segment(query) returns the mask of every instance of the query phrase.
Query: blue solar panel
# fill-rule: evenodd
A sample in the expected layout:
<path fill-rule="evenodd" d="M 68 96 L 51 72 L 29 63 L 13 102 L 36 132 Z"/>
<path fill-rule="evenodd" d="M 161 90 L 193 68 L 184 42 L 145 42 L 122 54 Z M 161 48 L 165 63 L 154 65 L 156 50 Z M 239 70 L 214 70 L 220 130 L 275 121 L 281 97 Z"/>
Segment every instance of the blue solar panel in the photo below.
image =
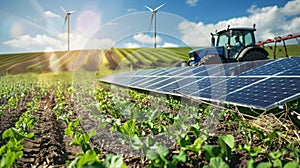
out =
<path fill-rule="evenodd" d="M 284 59 L 280 59 L 269 62 L 263 65 L 253 69 L 240 74 L 240 76 L 252 76 L 273 75 L 277 75 L 281 73 L 289 70 L 296 66 L 299 66 L 300 62 L 300 59 L 298 58 L 286 58 Z"/>
<path fill-rule="evenodd" d="M 178 70 L 174 72 L 172 72 L 173 75 L 171 76 L 177 76 L 188 77 L 186 76 L 182 75 L 190 71 L 191 71 L 191 67 L 178 67 Z"/>
<path fill-rule="evenodd" d="M 115 74 L 117 75 L 101 78 L 100 80 L 105 82 L 157 92 L 176 95 L 180 94 L 193 96 L 191 97 L 207 100 L 221 102 L 228 102 L 234 104 L 265 110 L 277 107 L 279 104 L 284 103 L 299 97 L 300 95 L 300 57 L 295 57 L 293 58 L 289 58 L 274 60 L 268 60 L 245 62 L 237 63 L 221 64 L 193 67 L 178 67 L 141 70 Z M 174 90 L 179 92 L 175 93 Z"/>
<path fill-rule="evenodd" d="M 289 78 L 271 77 L 273 78 L 268 78 L 252 85 L 250 85 L 243 89 L 235 92 L 229 93 L 226 97 L 227 101 L 255 107 L 264 109 L 269 109 L 280 104 L 285 103 L 285 100 L 290 100 L 296 98 L 298 98 L 300 93 L 300 78 Z"/>
<path fill-rule="evenodd" d="M 182 76 L 188 77 L 191 76 L 201 76 L 199 75 L 195 75 L 198 74 L 203 73 L 207 71 L 207 67 L 206 66 L 202 66 L 198 67 L 187 67 L 190 69 L 185 72 L 179 75 Z"/>
<path fill-rule="evenodd" d="M 191 77 L 187 78 L 181 78 L 177 77 L 179 78 L 173 78 L 176 80 L 173 82 L 171 82 L 165 85 L 158 88 L 157 90 L 165 92 L 173 92 L 171 91 L 176 90 L 189 84 L 193 83 L 198 79 L 196 78 Z"/>
<path fill-rule="evenodd" d="M 169 76 L 171 77 L 178 74 L 178 72 L 182 71 L 182 68 L 178 67 L 174 68 L 167 68 L 160 70 L 162 71 L 151 75 L 160 76 Z"/>
<path fill-rule="evenodd" d="M 130 78 L 131 80 L 130 81 L 130 85 L 139 85 L 137 84 L 142 83 L 148 80 L 143 77 L 135 76 Z"/>
<path fill-rule="evenodd" d="M 174 78 L 168 78 L 164 80 L 163 80 L 158 83 L 155 83 L 151 85 L 145 87 L 145 89 L 156 90 L 161 87 L 167 85 L 167 84 L 175 82 L 177 80 Z"/>
<path fill-rule="evenodd" d="M 145 80 L 143 81 L 146 81 L 140 84 L 134 85 L 135 86 L 142 88 L 146 88 L 148 86 L 159 82 L 163 80 L 167 79 L 167 77 L 147 77 L 149 78 L 144 78 Z"/>
<path fill-rule="evenodd" d="M 179 88 L 178 91 L 179 91 L 185 94 L 190 95 L 194 93 L 199 91 L 200 90 L 210 86 L 211 84 L 211 82 L 209 78 L 201 78 L 199 79 L 194 82 Z"/>
<path fill-rule="evenodd" d="M 194 93 L 190 96 L 204 97 L 203 98 L 211 99 L 215 99 L 224 101 L 225 100 L 227 95 L 239 89 L 241 89 L 247 86 L 257 82 L 265 78 L 250 78 L 234 77 L 230 77 L 224 78 L 217 77 L 219 78 L 210 78 L 211 82 L 211 86 Z"/>
<path fill-rule="evenodd" d="M 298 66 L 292 69 L 290 69 L 279 74 L 276 76 L 300 76 L 300 67 Z"/>
<path fill-rule="evenodd" d="M 265 64 L 271 61 L 269 60 L 263 60 L 259 61 L 251 61 L 247 62 L 235 63 L 223 64 L 223 68 L 224 70 L 217 73 L 216 72 L 216 76 L 235 76 L 249 70 L 253 69 L 257 67 Z"/>

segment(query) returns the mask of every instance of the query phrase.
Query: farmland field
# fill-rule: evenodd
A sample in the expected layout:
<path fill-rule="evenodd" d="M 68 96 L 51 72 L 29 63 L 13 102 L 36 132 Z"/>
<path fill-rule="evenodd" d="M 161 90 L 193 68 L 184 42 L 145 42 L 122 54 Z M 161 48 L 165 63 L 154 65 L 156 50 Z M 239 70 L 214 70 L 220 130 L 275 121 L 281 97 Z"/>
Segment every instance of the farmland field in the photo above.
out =
<path fill-rule="evenodd" d="M 179 61 L 187 59 L 187 52 L 189 48 L 155 50 L 151 49 L 114 49 L 107 50 L 95 50 L 45 53 L 35 53 L 0 55 L 0 121 L 1 125 L 0 132 L 0 167 L 138 167 L 285 167 L 298 168 L 300 163 L 300 132 L 291 113 L 300 111 L 299 99 L 289 103 L 284 110 L 277 109 L 267 112 L 256 111 L 250 109 L 228 105 L 223 106 L 164 95 L 159 95 L 97 82 L 96 78 L 113 72 L 117 70 L 129 70 L 143 68 L 168 67 Z M 296 49 L 290 52 L 297 54 Z M 84 80 L 89 77 L 93 80 Z"/>

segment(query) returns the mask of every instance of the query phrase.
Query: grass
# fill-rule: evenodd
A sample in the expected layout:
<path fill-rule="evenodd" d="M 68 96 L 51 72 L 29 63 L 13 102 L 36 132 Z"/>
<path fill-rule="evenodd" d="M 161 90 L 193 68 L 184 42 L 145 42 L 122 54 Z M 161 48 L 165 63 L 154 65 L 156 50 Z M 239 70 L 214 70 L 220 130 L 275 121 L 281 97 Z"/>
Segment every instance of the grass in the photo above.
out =
<path fill-rule="evenodd" d="M 287 48 L 287 53 L 289 57 L 294 56 L 300 56 L 300 45 L 288 45 Z M 276 58 L 284 58 L 285 56 L 285 50 L 283 46 L 278 46 L 277 45 L 275 54 Z M 272 59 L 274 58 L 274 46 L 266 46 L 264 47 L 269 54 L 269 58 Z"/>

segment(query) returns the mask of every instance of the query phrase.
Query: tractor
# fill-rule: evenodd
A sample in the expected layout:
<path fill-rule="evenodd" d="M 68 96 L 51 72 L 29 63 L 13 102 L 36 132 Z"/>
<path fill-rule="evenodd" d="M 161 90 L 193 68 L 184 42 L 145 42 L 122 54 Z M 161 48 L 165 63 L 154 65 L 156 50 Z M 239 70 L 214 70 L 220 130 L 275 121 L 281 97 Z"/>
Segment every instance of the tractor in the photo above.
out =
<path fill-rule="evenodd" d="M 223 63 L 238 62 L 259 60 L 268 59 L 268 52 L 263 48 L 257 45 L 256 45 L 254 33 L 256 29 L 254 24 L 252 28 L 230 28 L 230 26 L 223 30 L 219 31 L 215 33 L 211 33 L 211 40 L 212 48 L 200 48 L 189 51 L 189 61 L 187 61 L 187 66 L 196 66 L 210 64 L 218 64 Z"/>

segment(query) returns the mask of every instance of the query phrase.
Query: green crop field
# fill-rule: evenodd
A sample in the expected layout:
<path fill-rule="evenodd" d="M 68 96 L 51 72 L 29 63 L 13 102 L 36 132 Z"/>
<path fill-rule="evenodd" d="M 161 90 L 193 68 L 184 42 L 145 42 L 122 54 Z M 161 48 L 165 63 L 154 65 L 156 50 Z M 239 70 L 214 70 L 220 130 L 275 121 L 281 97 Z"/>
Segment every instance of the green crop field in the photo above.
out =
<path fill-rule="evenodd" d="M 181 99 L 177 97 L 153 94 L 132 89 L 124 88 L 98 82 L 96 78 L 118 71 L 127 71 L 143 68 L 169 67 L 180 61 L 188 59 L 188 51 L 192 48 L 175 48 L 153 49 L 147 48 L 127 49 L 114 48 L 106 50 L 90 50 L 63 52 L 44 52 L 17 54 L 0 54 L 0 168 L 13 167 L 97 167 L 110 168 L 143 167 L 157 168 L 164 167 L 189 167 L 221 168 L 236 167 L 261 168 L 281 167 L 286 168 L 298 168 L 300 164 L 300 131 L 294 113 L 300 111 L 300 100 L 295 100 L 286 104 L 285 109 L 276 109 L 264 112 L 228 104 L 222 105 L 201 101 Z M 300 56 L 299 46 L 293 45 L 287 47 L 289 56 Z M 285 57 L 278 48 L 278 57 Z M 274 51 L 266 47 L 271 56 Z"/>
<path fill-rule="evenodd" d="M 42 52 L 18 54 L 4 54 L 0 55 L 0 75 L 12 74 L 27 73 L 29 72 L 34 73 L 62 72 L 67 71 L 73 72 L 81 69 L 91 71 L 95 71 L 99 70 L 109 72 L 118 69 L 135 69 L 144 68 L 165 67 L 169 67 L 179 61 L 186 60 L 188 59 L 188 52 L 189 48 L 179 48 L 157 49 L 155 50 L 146 48 L 136 49 L 120 49 L 115 48 L 107 50 L 87 50 L 79 51 L 61 52 L 63 51 L 55 52 Z"/>
<path fill-rule="evenodd" d="M 147 48 L 125 49 L 114 48 L 107 50 L 90 50 L 63 52 L 64 51 L 52 52 L 42 52 L 18 54 L 0 54 L 0 75 L 10 74 L 27 73 L 27 72 L 36 73 L 61 72 L 66 71 L 75 71 L 81 69 L 92 71 L 102 70 L 108 73 L 114 70 L 127 70 L 143 68 L 170 67 L 174 65 L 175 63 L 188 60 L 188 52 L 192 49 L 188 47 L 184 47 L 180 48 L 171 48 L 157 49 Z M 288 45 L 287 50 L 288 56 L 300 56 L 300 45 Z M 276 58 L 281 58 L 285 57 L 285 51 L 282 46 L 278 46 L 276 50 Z M 264 48 L 269 52 L 269 58 L 273 60 L 274 54 L 274 47 L 265 46 Z"/>

